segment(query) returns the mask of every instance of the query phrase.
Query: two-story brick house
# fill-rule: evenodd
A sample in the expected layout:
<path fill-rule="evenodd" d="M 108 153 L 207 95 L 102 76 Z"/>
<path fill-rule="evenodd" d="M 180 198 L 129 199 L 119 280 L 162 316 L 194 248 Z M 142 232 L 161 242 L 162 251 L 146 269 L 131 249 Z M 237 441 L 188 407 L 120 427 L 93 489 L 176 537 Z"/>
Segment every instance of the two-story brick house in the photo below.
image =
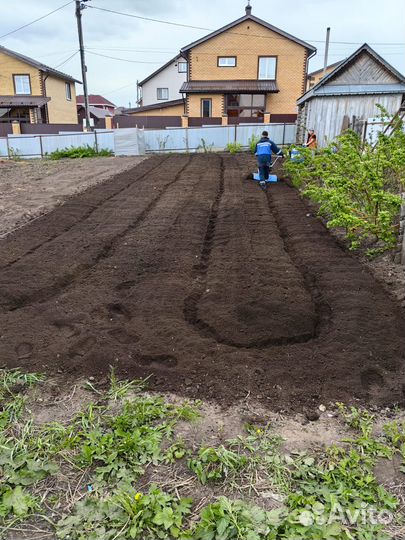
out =
<path fill-rule="evenodd" d="M 124 113 L 138 118 L 140 124 L 151 116 L 160 117 L 165 125 L 178 125 L 179 115 L 182 115 L 182 125 L 220 124 L 250 122 L 295 122 L 297 115 L 296 101 L 306 90 L 308 70 L 308 61 L 316 52 L 316 48 L 259 18 L 252 15 L 252 7 L 248 5 L 244 16 L 181 49 L 177 62 L 184 62 L 186 79 L 179 89 L 179 96 L 183 97 L 174 101 L 160 101 L 132 109 L 126 109 Z M 145 79 L 155 86 L 167 87 L 164 77 L 169 63 Z M 155 80 L 157 74 L 160 80 Z"/>
<path fill-rule="evenodd" d="M 0 122 L 7 123 L 16 120 L 20 122 L 31 123 L 77 124 L 77 111 L 75 85 L 78 81 L 72 77 L 21 54 L 0 46 Z"/>
<path fill-rule="evenodd" d="M 296 100 L 306 87 L 308 59 L 316 53 L 316 49 L 311 45 L 295 37 L 252 15 L 252 8 L 249 4 L 243 17 L 196 41 L 181 49 L 181 53 L 188 63 L 188 79 L 183 85 L 180 91 L 186 95 L 186 113 L 189 117 L 216 118 L 227 117 L 230 122 L 272 121 L 295 121 L 297 113 Z"/>

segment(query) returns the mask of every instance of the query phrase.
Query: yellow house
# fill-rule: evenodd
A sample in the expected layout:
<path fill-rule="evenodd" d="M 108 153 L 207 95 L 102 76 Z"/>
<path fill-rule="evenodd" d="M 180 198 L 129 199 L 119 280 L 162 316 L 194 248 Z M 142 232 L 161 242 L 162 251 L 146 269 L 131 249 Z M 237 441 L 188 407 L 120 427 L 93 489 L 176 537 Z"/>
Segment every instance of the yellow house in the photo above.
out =
<path fill-rule="evenodd" d="M 252 15 L 252 8 L 249 4 L 243 17 L 192 43 L 182 49 L 181 54 L 188 64 L 188 78 L 180 90 L 186 97 L 186 115 L 191 118 L 202 118 L 205 123 L 212 119 L 222 119 L 222 123 L 234 123 L 260 121 L 273 122 L 295 122 L 297 115 L 296 99 L 306 90 L 308 59 L 316 53 L 315 47 Z"/>
<path fill-rule="evenodd" d="M 0 122 L 8 122 L 17 121 L 29 123 L 68 124 L 78 124 L 75 85 L 78 81 L 72 77 L 23 55 L 0 46 Z"/>
<path fill-rule="evenodd" d="M 316 48 L 259 18 L 252 15 L 250 1 L 244 16 L 181 49 L 180 55 L 156 71 L 140 84 L 148 83 L 157 93 L 157 102 L 132 109 L 124 109 L 124 115 L 137 117 L 133 120 L 147 127 L 157 127 L 160 119 L 161 125 L 178 126 L 180 122 L 184 126 L 196 126 L 204 124 L 218 124 L 260 122 L 295 122 L 297 117 L 296 101 L 307 89 L 308 60 L 316 54 Z M 170 100 L 169 88 L 174 85 L 173 74 L 168 73 L 168 69 L 179 64 L 185 67 L 186 80 L 179 89 L 182 99 Z M 159 90 L 166 90 L 166 102 L 159 97 Z"/>

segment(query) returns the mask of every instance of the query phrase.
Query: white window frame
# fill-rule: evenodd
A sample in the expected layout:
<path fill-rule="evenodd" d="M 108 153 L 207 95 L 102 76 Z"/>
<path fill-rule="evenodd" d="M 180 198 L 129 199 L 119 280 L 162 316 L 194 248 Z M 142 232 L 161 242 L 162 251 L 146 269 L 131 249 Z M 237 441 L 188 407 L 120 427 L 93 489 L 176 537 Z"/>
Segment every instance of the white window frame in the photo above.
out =
<path fill-rule="evenodd" d="M 69 82 L 65 82 L 65 86 L 66 100 L 68 101 L 72 101 L 72 91 L 71 84 Z"/>
<path fill-rule="evenodd" d="M 231 56 L 227 57 L 223 56 L 218 56 L 218 67 L 236 67 L 237 65 L 237 57 L 235 56 Z"/>
<path fill-rule="evenodd" d="M 157 100 L 164 101 L 170 100 L 169 99 L 169 88 L 157 88 Z M 164 97 L 162 96 L 166 95 L 166 97 Z"/>
<path fill-rule="evenodd" d="M 273 56 L 260 56 L 258 64 L 258 80 L 276 80 L 277 66 L 277 57 Z M 265 61 L 268 61 L 266 66 Z"/>
<path fill-rule="evenodd" d="M 188 69 L 188 67 L 187 62 L 178 62 L 178 72 L 181 73 L 187 73 Z M 181 65 L 183 68 L 184 69 L 180 69 Z"/>
<path fill-rule="evenodd" d="M 201 98 L 201 117 L 204 118 L 212 118 L 212 98 Z M 209 114 L 208 116 L 204 116 L 203 114 L 204 110 L 204 102 L 208 102 L 209 104 Z"/>
<path fill-rule="evenodd" d="M 13 75 L 14 80 L 15 94 L 18 95 L 30 95 L 32 94 L 31 83 L 30 75 L 28 74 L 17 74 Z"/>

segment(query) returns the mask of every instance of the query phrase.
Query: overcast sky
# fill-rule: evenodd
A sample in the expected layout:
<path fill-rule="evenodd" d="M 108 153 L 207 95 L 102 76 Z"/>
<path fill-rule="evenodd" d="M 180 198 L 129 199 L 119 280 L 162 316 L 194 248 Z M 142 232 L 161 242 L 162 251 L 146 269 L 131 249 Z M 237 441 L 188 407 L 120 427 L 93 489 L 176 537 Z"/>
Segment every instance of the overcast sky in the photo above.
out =
<path fill-rule="evenodd" d="M 331 27 L 330 63 L 343 59 L 364 42 L 369 42 L 388 62 L 405 74 L 405 0 L 295 0 L 252 0 L 253 14 L 317 47 L 319 54 L 311 61 L 310 70 L 323 66 L 324 41 L 327 26 Z M 87 8 L 83 14 L 85 41 L 88 51 L 87 56 L 89 92 L 103 95 L 118 105 L 136 104 L 136 83 L 174 56 L 181 47 L 205 35 L 208 31 L 178 27 L 144 21 Z M 81 79 L 78 54 L 62 65 L 78 48 L 77 33 L 73 2 L 58 12 L 28 27 L 0 40 L 1 45 L 30 56 L 44 63 Z M 211 29 L 216 29 L 244 15 L 246 0 L 89 0 L 91 6 L 121 11 L 138 15 Z M 20 0 L 16 2 L 1 0 L 0 36 L 59 7 L 68 0 Z M 128 62 L 98 56 L 105 55 L 132 61 Z M 76 90 L 81 93 L 80 84 Z"/>

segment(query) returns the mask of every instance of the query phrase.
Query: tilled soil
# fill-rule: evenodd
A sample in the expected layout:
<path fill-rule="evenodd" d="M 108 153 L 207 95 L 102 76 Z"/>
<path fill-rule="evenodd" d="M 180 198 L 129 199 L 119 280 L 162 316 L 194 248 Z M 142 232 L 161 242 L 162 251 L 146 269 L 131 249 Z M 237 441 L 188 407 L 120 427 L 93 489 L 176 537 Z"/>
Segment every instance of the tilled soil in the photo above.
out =
<path fill-rule="evenodd" d="M 70 377 L 105 374 L 113 364 L 125 376 L 138 377 L 154 374 L 150 381 L 153 388 L 230 403 L 250 395 L 274 408 L 297 409 L 322 402 L 359 400 L 378 405 L 403 403 L 404 348 L 402 311 L 358 260 L 344 251 L 316 217 L 312 215 L 295 190 L 283 182 L 271 186 L 266 194 L 245 177 L 253 164 L 250 156 L 208 155 L 153 156 L 136 167 L 84 192 L 0 243 L 0 355 L 6 365 L 51 372 L 61 371 Z"/>

